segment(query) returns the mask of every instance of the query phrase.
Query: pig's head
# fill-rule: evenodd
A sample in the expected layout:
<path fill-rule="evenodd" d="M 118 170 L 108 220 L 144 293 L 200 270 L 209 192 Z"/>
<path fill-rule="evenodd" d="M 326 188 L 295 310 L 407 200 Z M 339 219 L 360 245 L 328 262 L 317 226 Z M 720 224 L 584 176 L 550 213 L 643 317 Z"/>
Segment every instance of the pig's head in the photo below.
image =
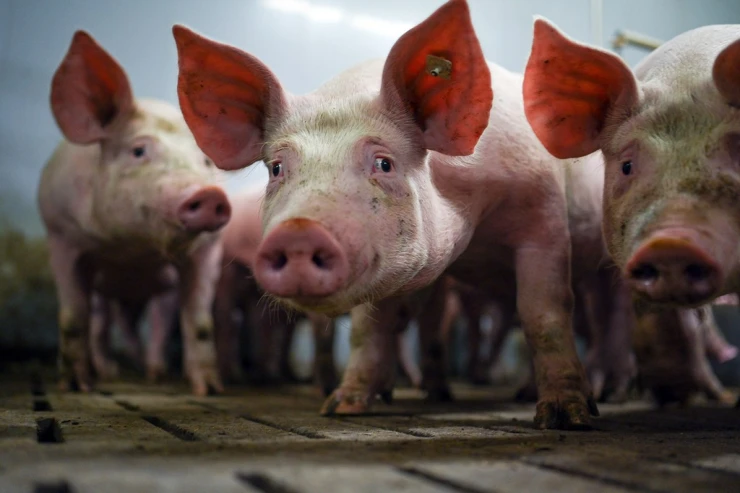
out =
<path fill-rule="evenodd" d="M 230 206 L 224 192 L 214 185 L 220 172 L 198 147 L 181 114 L 176 107 L 159 100 L 134 100 L 126 74 L 117 62 L 87 33 L 78 31 L 53 78 L 51 88 L 51 107 L 57 123 L 67 140 L 79 145 L 98 145 L 100 159 L 89 183 L 79 183 L 80 188 L 91 191 L 91 216 L 102 236 L 114 241 L 123 238 L 157 243 L 163 250 L 194 238 L 201 232 L 219 230 L 230 217 Z"/>
<path fill-rule="evenodd" d="M 455 156 L 470 155 L 487 125 L 492 102 L 491 76 L 472 26 L 466 2 L 453 0 L 404 35 L 394 45 L 383 66 L 371 63 L 358 69 L 366 77 L 334 80 L 329 86 L 308 96 L 291 96 L 283 90 L 275 75 L 258 59 L 235 48 L 209 40 L 179 25 L 173 29 L 179 55 L 179 97 L 183 114 L 201 148 L 223 169 L 242 168 L 262 159 L 270 173 L 263 208 L 263 240 L 255 258 L 255 278 L 269 294 L 291 307 L 338 314 L 360 303 L 395 294 L 423 278 L 434 278 L 420 271 L 428 269 L 438 237 L 430 213 L 435 194 L 428 163 L 429 150 Z"/>
<path fill-rule="evenodd" d="M 559 158 L 576 158 L 601 150 L 605 162 L 604 215 L 603 231 L 609 252 L 636 294 L 649 302 L 670 305 L 697 306 L 734 287 L 738 279 L 738 223 L 740 183 L 740 97 L 740 42 L 735 42 L 720 53 L 706 74 L 689 73 L 676 77 L 666 85 L 653 81 L 640 83 L 621 59 L 614 54 L 570 40 L 545 20 L 535 20 L 533 48 L 525 71 L 524 94 L 526 115 L 535 133 L 550 153 Z"/>

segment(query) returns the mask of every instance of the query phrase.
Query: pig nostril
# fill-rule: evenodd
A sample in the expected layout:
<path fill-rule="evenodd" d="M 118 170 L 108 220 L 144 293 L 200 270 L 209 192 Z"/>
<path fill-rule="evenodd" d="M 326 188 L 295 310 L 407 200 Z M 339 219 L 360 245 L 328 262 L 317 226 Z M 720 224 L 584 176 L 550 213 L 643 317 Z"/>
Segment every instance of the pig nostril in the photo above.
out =
<path fill-rule="evenodd" d="M 199 201 L 195 201 L 191 203 L 190 203 L 188 207 L 189 210 L 194 212 L 200 208 L 201 202 Z"/>
<path fill-rule="evenodd" d="M 631 273 L 632 278 L 642 281 L 651 281 L 656 280 L 659 276 L 659 272 L 653 265 L 647 264 L 642 264 L 632 270 Z"/>
<path fill-rule="evenodd" d="M 272 266 L 274 270 L 281 270 L 288 263 L 288 259 L 285 253 L 281 253 L 275 257 L 272 263 Z"/>
<path fill-rule="evenodd" d="M 218 204 L 215 209 L 216 214 L 219 216 L 224 215 L 225 213 L 225 206 L 222 204 Z"/>
<path fill-rule="evenodd" d="M 693 282 L 698 282 L 706 280 L 711 274 L 711 269 L 704 265 L 696 264 L 690 264 L 684 269 L 684 273 L 689 280 Z"/>
<path fill-rule="evenodd" d="M 324 260 L 318 255 L 320 254 L 314 254 L 311 259 L 315 266 L 319 268 L 323 268 L 325 264 Z"/>

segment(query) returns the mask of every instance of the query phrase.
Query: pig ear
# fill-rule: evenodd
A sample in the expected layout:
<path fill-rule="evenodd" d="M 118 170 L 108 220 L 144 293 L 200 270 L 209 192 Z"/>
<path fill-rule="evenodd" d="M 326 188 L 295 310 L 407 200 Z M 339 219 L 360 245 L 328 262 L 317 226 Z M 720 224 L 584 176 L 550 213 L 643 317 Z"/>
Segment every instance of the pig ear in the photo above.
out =
<path fill-rule="evenodd" d="M 229 170 L 243 168 L 261 159 L 267 124 L 283 113 L 285 105 L 283 91 L 275 75 L 258 59 L 235 48 L 206 38 L 183 26 L 175 25 L 172 30 L 177 45 L 179 69 L 178 86 L 178 98 L 183 115 L 199 146 L 215 163 L 219 168 Z"/>
<path fill-rule="evenodd" d="M 493 99 L 490 71 L 473 28 L 467 3 L 462 0 L 450 0 L 424 21 L 404 34 L 393 46 L 385 63 L 382 79 L 381 97 L 385 105 L 392 111 L 401 108 L 412 117 L 422 133 L 424 148 L 450 155 L 468 155 L 472 153 L 482 133 L 487 127 Z"/>
<path fill-rule="evenodd" d="M 603 50 L 589 47 L 569 39 L 554 26 L 540 18 L 535 21 L 533 46 L 525 71 L 523 89 L 525 114 L 533 130 L 546 149 L 554 156 L 561 159 L 584 156 L 599 149 L 602 132 L 607 125 L 625 118 L 639 101 L 637 81 L 630 70 L 620 58 Z"/>
<path fill-rule="evenodd" d="M 728 104 L 734 107 L 740 107 L 740 38 L 722 50 L 714 61 L 712 74 L 715 85 Z"/>
<path fill-rule="evenodd" d="M 78 144 L 89 144 L 107 138 L 115 124 L 129 116 L 133 112 L 134 104 L 131 88 L 127 76 L 121 67 L 87 32 L 78 31 L 74 34 L 70 47 L 52 79 L 50 101 L 53 114 L 58 125 L 67 139 Z"/>

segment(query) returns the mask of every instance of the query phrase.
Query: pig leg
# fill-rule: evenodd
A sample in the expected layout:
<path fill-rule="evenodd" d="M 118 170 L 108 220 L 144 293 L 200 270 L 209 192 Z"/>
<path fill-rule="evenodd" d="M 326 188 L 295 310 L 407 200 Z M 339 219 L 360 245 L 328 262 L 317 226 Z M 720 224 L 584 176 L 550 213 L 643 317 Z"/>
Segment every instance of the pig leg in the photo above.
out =
<path fill-rule="evenodd" d="M 635 323 L 630 293 L 628 289 L 620 279 L 616 280 L 609 275 L 608 284 L 612 298 L 609 309 L 608 322 L 608 331 L 605 339 L 602 353 L 608 364 L 612 382 L 608 399 L 611 402 L 624 402 L 628 399 L 629 390 L 637 374 L 637 365 L 633 347 L 633 335 Z"/>
<path fill-rule="evenodd" d="M 243 375 L 240 359 L 239 327 L 234 320 L 233 313 L 236 306 L 237 287 L 237 266 L 233 262 L 223 267 L 216 289 L 213 312 L 215 328 L 215 341 L 219 370 L 221 377 L 230 382 L 242 381 Z"/>
<path fill-rule="evenodd" d="M 516 255 L 517 304 L 526 338 L 532 353 L 539 400 L 534 421 L 536 428 L 590 428 L 590 414 L 598 415 L 598 411 L 576 351 L 571 319 L 573 303 L 573 296 L 570 284 L 570 250 L 566 237 L 558 249 L 557 234 L 554 234 L 539 246 L 532 243 L 518 249 Z"/>
<path fill-rule="evenodd" d="M 708 304 L 696 309 L 697 315 L 702 328 L 701 332 L 704 336 L 706 346 L 708 355 L 714 358 L 717 362 L 722 363 L 732 360 L 738 355 L 738 348 L 728 343 L 717 325 L 711 305 Z"/>
<path fill-rule="evenodd" d="M 214 241 L 199 248 L 185 265 L 181 266 L 181 319 L 184 355 L 184 367 L 191 383 L 193 393 L 198 396 L 206 396 L 210 391 L 223 392 L 223 387 L 218 372 L 214 340 L 214 329 L 212 310 L 216 284 L 220 273 L 222 250 L 221 244 Z"/>
<path fill-rule="evenodd" d="M 320 389 L 325 397 L 329 397 L 338 384 L 333 355 L 335 331 L 334 323 L 332 319 L 323 315 L 309 312 L 308 317 L 311 323 L 315 344 L 314 369 L 314 378 L 316 386 Z"/>
<path fill-rule="evenodd" d="M 61 390 L 79 390 L 85 392 L 92 390 L 93 383 L 89 347 L 90 300 L 91 296 L 89 278 L 80 267 L 80 253 L 63 239 L 53 235 L 49 235 L 50 264 L 57 288 L 59 307 L 58 320 L 60 332 L 58 366 Z"/>
<path fill-rule="evenodd" d="M 688 346 L 690 350 L 688 363 L 691 370 L 691 374 L 698 387 L 709 399 L 723 402 L 729 404 L 732 397 L 724 388 L 710 366 L 706 356 L 707 349 L 705 345 L 707 324 L 701 318 L 707 314 L 702 312 L 702 308 L 690 310 L 680 310 L 681 314 L 680 319 L 684 322 L 680 325 L 689 341 Z M 688 316 L 693 318 L 690 322 L 684 321 Z M 711 311 L 711 306 L 707 306 Z M 694 313 L 686 313 L 690 311 Z"/>
<path fill-rule="evenodd" d="M 421 388 L 422 382 L 422 374 L 414 359 L 414 356 L 411 347 L 403 336 L 403 332 L 398 335 L 398 342 L 399 362 L 402 370 L 411 383 L 414 388 Z"/>
<path fill-rule="evenodd" d="M 150 302 L 150 338 L 146 353 L 146 366 L 147 380 L 153 383 L 161 380 L 167 374 L 167 368 L 165 348 L 174 327 L 178 308 L 178 294 L 175 289 L 156 296 Z"/>
<path fill-rule="evenodd" d="M 119 371 L 117 363 L 108 357 L 108 353 L 110 346 L 111 315 L 109 302 L 98 293 L 94 292 L 91 297 L 90 336 L 90 349 L 92 365 L 98 377 L 104 380 L 115 379 L 118 375 Z"/>
<path fill-rule="evenodd" d="M 458 309 L 447 302 L 451 300 L 444 280 L 438 282 L 431 288 L 430 297 L 418 317 L 422 379 L 421 389 L 426 391 L 428 400 L 435 402 L 447 402 L 453 400 L 447 381 L 447 360 L 446 349 L 449 347 L 446 340 Z"/>
<path fill-rule="evenodd" d="M 390 402 L 396 373 L 397 355 L 397 334 L 406 327 L 410 319 L 408 299 L 400 297 L 385 299 L 375 304 L 362 304 L 351 310 L 352 326 L 350 341 L 351 350 L 348 364 L 340 385 L 326 400 L 321 410 L 321 415 L 346 414 L 361 414 L 367 412 L 376 396 L 380 395 L 385 402 Z"/>
<path fill-rule="evenodd" d="M 125 302 L 121 301 L 114 305 L 115 318 L 124 337 L 125 345 L 124 350 L 127 358 L 139 369 L 143 366 L 142 356 L 143 352 L 141 339 L 139 335 L 138 329 L 142 314 L 146 307 L 146 302 Z"/>
<path fill-rule="evenodd" d="M 483 367 L 487 373 L 497 362 L 503 349 L 505 342 L 512 329 L 513 321 L 515 312 L 513 302 L 499 302 L 497 307 L 498 317 L 498 322 L 493 324 L 488 356 L 485 361 Z"/>
<path fill-rule="evenodd" d="M 296 326 L 296 316 L 292 313 L 283 326 L 283 331 L 279 334 L 277 347 L 279 348 L 279 356 L 280 378 L 290 382 L 298 382 L 299 380 L 290 363 L 290 355 L 292 347 L 293 338 Z"/>

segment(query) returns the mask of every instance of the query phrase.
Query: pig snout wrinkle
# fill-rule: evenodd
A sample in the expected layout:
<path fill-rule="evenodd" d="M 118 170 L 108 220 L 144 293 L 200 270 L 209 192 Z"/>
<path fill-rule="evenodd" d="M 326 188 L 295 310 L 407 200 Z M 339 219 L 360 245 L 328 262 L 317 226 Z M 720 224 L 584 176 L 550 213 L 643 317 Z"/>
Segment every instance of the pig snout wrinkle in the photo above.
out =
<path fill-rule="evenodd" d="M 348 259 L 337 241 L 320 223 L 307 219 L 299 218 L 285 221 L 277 226 L 265 239 L 259 249 L 256 257 L 255 276 L 257 280 L 268 293 L 281 297 L 315 297 L 328 296 L 336 292 L 346 282 L 349 272 Z"/>
<path fill-rule="evenodd" d="M 198 190 L 181 203 L 177 211 L 177 216 L 181 224 L 187 231 L 194 232 L 210 232 L 218 230 L 226 224 L 230 218 L 231 212 L 231 206 L 224 192 L 216 187 L 208 187 Z"/>
<path fill-rule="evenodd" d="M 722 275 L 720 267 L 701 247 L 686 239 L 661 235 L 647 240 L 637 251 L 626 265 L 625 276 L 633 290 L 652 301 L 659 302 L 695 303 L 711 300 L 722 286 Z"/>

